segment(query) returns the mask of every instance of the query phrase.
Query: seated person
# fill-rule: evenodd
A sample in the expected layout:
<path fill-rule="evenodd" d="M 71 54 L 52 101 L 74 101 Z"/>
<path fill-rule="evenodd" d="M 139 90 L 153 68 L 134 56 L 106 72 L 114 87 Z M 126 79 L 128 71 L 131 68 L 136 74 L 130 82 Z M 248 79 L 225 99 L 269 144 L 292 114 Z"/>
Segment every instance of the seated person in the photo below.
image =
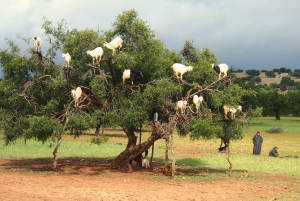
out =
<path fill-rule="evenodd" d="M 269 152 L 269 156 L 276 157 L 278 157 L 279 153 L 278 152 L 278 147 L 276 146 Z"/>

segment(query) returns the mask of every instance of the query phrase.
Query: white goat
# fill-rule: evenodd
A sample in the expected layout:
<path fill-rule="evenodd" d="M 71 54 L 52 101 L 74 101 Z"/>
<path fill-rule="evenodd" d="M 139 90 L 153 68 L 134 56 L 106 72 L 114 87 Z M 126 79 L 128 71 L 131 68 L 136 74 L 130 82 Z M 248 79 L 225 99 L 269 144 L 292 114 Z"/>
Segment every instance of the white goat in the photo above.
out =
<path fill-rule="evenodd" d="M 183 74 L 185 74 L 185 73 L 193 70 L 193 67 L 191 66 L 186 66 L 182 64 L 178 63 L 174 63 L 176 64 L 172 64 L 174 65 L 170 67 L 173 69 L 174 73 L 174 76 L 175 74 L 176 78 L 180 78 L 178 76 L 179 72 L 181 76 L 180 77 L 181 81 L 182 79 Z"/>
<path fill-rule="evenodd" d="M 145 158 L 143 158 L 142 161 L 142 166 L 146 168 L 150 168 L 150 164 L 148 160 Z"/>
<path fill-rule="evenodd" d="M 119 37 L 114 38 L 111 42 L 107 43 L 106 40 L 103 45 L 103 46 L 108 48 L 109 49 L 113 51 L 112 55 L 116 54 L 115 53 L 116 48 L 117 50 L 118 48 L 119 52 L 122 46 L 123 40 Z"/>
<path fill-rule="evenodd" d="M 79 98 L 81 97 L 82 93 L 82 89 L 79 87 L 77 87 L 76 90 L 71 90 L 72 95 L 75 103 L 75 107 L 77 107 L 79 104 Z"/>
<path fill-rule="evenodd" d="M 37 52 L 41 52 L 41 49 L 42 41 L 40 37 L 34 37 L 33 40 L 35 40 L 36 46 L 36 50 Z"/>
<path fill-rule="evenodd" d="M 179 113 L 184 113 L 187 106 L 187 101 L 185 100 L 180 100 L 178 101 L 177 102 L 175 107 L 176 113 L 177 115 L 178 113 L 179 110 L 181 112 Z"/>
<path fill-rule="evenodd" d="M 86 53 L 93 57 L 93 62 L 94 64 L 95 60 L 99 62 L 100 63 L 102 55 L 103 55 L 103 49 L 100 47 L 95 48 L 94 50 L 90 50 L 86 51 Z"/>
<path fill-rule="evenodd" d="M 227 77 L 227 72 L 229 68 L 228 68 L 227 64 L 223 64 L 225 63 L 221 64 L 220 64 L 216 66 L 215 64 L 212 64 L 212 67 L 219 76 L 219 81 L 221 78 L 221 74 L 224 73 L 223 79 L 226 75 Z"/>
<path fill-rule="evenodd" d="M 193 102 L 196 107 L 196 111 L 198 114 L 200 106 L 202 101 L 203 101 L 203 96 L 199 96 L 198 98 L 198 95 L 194 95 L 193 98 Z"/>
<path fill-rule="evenodd" d="M 237 111 L 238 110 L 242 111 L 242 106 L 239 105 L 237 108 L 231 106 L 225 105 L 223 106 L 224 114 L 224 118 L 227 119 L 228 119 L 228 116 L 227 115 L 229 111 L 231 114 L 231 119 L 235 119 L 235 114 Z"/>
<path fill-rule="evenodd" d="M 62 56 L 65 60 L 66 64 L 65 63 L 66 67 L 68 67 L 70 66 L 71 57 L 69 53 L 64 54 L 63 52 Z"/>

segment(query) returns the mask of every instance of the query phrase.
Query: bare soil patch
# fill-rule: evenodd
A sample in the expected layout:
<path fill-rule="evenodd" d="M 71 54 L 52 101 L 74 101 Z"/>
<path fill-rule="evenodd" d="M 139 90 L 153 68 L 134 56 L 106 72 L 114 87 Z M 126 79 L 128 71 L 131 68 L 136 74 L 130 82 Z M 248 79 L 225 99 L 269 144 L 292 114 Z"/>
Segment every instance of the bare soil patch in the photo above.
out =
<path fill-rule="evenodd" d="M 153 169 L 141 169 L 133 165 L 133 172 L 128 173 L 111 170 L 110 165 L 111 160 L 107 159 L 71 159 L 60 159 L 57 171 L 52 170 L 52 159 L 14 160 L 0 160 L 0 200 L 8 201 L 13 200 L 33 201 L 38 200 L 103 200 L 107 201 L 114 200 L 127 201 L 146 200 L 150 201 L 155 200 L 176 200 L 180 201 L 205 200 L 294 200 L 300 199 L 299 182 L 297 178 L 291 177 L 277 176 L 272 174 L 256 175 L 253 173 L 239 172 L 233 177 L 228 177 L 227 174 L 215 174 L 223 170 L 193 169 L 178 166 L 175 179 L 171 179 L 162 175 L 163 165 L 155 164 Z M 190 175 L 198 178 L 198 181 L 189 181 Z"/>

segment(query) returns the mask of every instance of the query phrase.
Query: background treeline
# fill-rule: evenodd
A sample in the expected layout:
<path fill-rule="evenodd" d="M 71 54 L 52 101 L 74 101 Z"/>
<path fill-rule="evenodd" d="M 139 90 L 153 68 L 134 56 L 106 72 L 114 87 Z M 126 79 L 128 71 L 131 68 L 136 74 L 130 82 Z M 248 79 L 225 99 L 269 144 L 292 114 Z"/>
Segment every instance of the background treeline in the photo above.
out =
<path fill-rule="evenodd" d="M 281 116 L 300 116 L 300 106 L 299 102 L 300 98 L 300 82 L 295 82 L 292 77 L 299 78 L 300 69 L 296 69 L 293 71 L 290 69 L 282 68 L 274 69 L 270 71 L 263 70 L 261 71 L 253 69 L 251 70 L 246 70 L 247 77 L 236 78 L 239 79 L 240 86 L 247 89 L 251 89 L 257 92 L 257 96 L 254 98 L 244 98 L 245 104 L 255 108 L 258 107 L 263 107 L 263 116 L 275 116 L 278 121 Z M 272 83 L 268 85 L 265 83 L 261 83 L 262 80 L 260 76 L 262 71 L 268 77 L 276 77 L 276 72 L 279 76 L 283 73 L 288 73 L 288 76 L 282 76 L 280 83 Z M 240 70 L 236 71 L 234 70 L 231 72 L 240 72 Z"/>

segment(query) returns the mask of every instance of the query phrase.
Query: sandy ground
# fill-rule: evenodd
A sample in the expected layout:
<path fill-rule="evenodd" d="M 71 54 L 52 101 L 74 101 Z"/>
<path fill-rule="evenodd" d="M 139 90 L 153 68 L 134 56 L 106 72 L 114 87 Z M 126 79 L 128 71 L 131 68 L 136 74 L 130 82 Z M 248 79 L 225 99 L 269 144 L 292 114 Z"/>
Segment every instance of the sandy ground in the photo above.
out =
<path fill-rule="evenodd" d="M 300 197 L 299 179 L 291 177 L 280 177 L 273 175 L 262 175 L 261 179 L 256 179 L 249 177 L 248 173 L 241 173 L 241 178 L 224 176 L 220 179 L 213 181 L 189 182 L 185 181 L 187 172 L 179 167 L 177 169 L 175 181 L 161 174 L 163 166 L 158 166 L 152 169 L 140 169 L 134 166 L 132 173 L 124 173 L 117 171 L 109 170 L 110 161 L 101 161 L 89 159 L 85 160 L 60 160 L 60 164 L 57 171 L 52 170 L 51 160 L 0 160 L 0 200 L 10 201 L 13 200 L 31 201 L 40 200 L 50 201 L 55 200 L 99 200 L 108 201 L 112 200 L 129 201 L 152 201 L 167 200 L 184 201 L 201 200 L 205 201 L 222 200 L 298 200 Z M 210 176 L 203 170 L 196 170 L 197 176 Z"/>

